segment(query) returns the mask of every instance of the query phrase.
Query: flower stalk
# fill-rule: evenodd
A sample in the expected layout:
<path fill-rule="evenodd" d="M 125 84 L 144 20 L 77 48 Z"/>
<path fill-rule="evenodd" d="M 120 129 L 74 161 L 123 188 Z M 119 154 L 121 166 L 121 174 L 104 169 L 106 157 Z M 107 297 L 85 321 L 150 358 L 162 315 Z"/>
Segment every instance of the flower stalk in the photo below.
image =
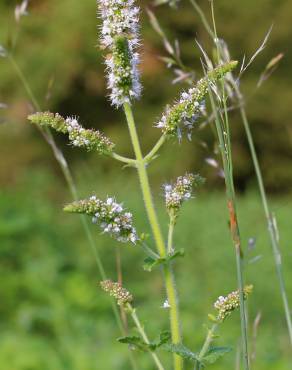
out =
<path fill-rule="evenodd" d="M 142 153 L 131 107 L 128 103 L 124 103 L 124 109 L 130 135 L 137 162 L 136 166 L 140 182 L 141 190 L 143 195 L 144 203 L 155 242 L 160 257 L 165 258 L 167 254 L 167 250 L 163 238 L 154 206 L 147 172 L 145 162 Z M 172 268 L 170 264 L 163 266 L 167 297 L 170 307 L 169 311 L 170 313 L 170 321 L 172 341 L 175 345 L 181 342 L 181 336 L 179 322 L 179 316 L 175 284 Z M 174 370 L 183 370 L 183 362 L 181 357 L 174 353 Z"/>

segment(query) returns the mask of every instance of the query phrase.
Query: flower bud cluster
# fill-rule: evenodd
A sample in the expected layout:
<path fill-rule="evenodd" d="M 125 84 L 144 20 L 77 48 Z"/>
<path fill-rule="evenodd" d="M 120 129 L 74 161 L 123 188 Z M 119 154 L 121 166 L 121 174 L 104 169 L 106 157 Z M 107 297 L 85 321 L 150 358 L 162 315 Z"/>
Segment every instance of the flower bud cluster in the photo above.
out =
<path fill-rule="evenodd" d="M 110 97 L 112 104 L 118 107 L 126 103 L 130 103 L 131 99 L 140 97 L 141 89 L 138 67 L 139 61 L 139 56 L 136 50 L 139 44 L 139 39 L 138 35 L 139 27 L 139 7 L 135 6 L 134 0 L 99 0 L 99 11 L 103 22 L 101 30 L 101 43 L 103 47 L 108 48 L 110 52 L 106 60 L 106 64 L 108 72 L 108 88 L 111 92 Z"/>
<path fill-rule="evenodd" d="M 238 62 L 231 62 L 224 64 L 207 73 L 207 75 L 197 82 L 196 86 L 189 89 L 188 91 L 181 94 L 179 101 L 172 106 L 167 107 L 160 120 L 155 126 L 162 129 L 162 132 L 167 135 L 176 136 L 181 139 L 183 131 L 186 131 L 189 139 L 190 139 L 192 130 L 195 123 L 201 115 L 205 108 L 204 98 L 208 92 L 209 85 L 216 83 L 219 80 L 227 73 L 233 70 L 236 66 Z"/>
<path fill-rule="evenodd" d="M 64 207 L 64 211 L 75 213 L 83 213 L 92 216 L 92 222 L 99 225 L 104 233 L 108 233 L 117 240 L 124 243 L 127 242 L 131 242 L 135 244 L 138 239 L 137 233 L 133 225 L 132 216 L 131 212 L 126 212 L 121 204 L 117 203 L 114 198 L 109 197 L 104 201 L 100 200 L 95 195 L 87 199 L 74 202 Z"/>
<path fill-rule="evenodd" d="M 193 186 L 196 179 L 195 175 L 186 173 L 184 176 L 179 176 L 174 184 L 165 184 L 164 187 L 165 203 L 168 211 L 175 210 L 173 211 L 178 211 L 184 201 L 188 200 L 191 198 Z"/>
<path fill-rule="evenodd" d="M 240 297 L 239 290 L 235 290 L 237 291 L 232 292 L 225 297 L 223 296 L 218 297 L 217 301 L 214 304 L 214 308 L 218 311 L 217 320 L 217 321 L 221 322 L 225 320 L 231 313 L 231 312 L 240 307 Z M 253 286 L 249 285 L 244 288 L 244 299 L 247 299 L 248 295 L 252 292 Z"/>
<path fill-rule="evenodd" d="M 133 297 L 131 293 L 129 292 L 124 288 L 123 288 L 121 284 L 117 282 L 113 282 L 110 280 L 100 281 L 100 285 L 103 290 L 108 293 L 114 298 L 117 300 L 118 305 L 122 306 L 133 301 Z"/>
<path fill-rule="evenodd" d="M 101 154 L 107 154 L 113 152 L 114 144 L 110 140 L 97 130 L 87 129 L 84 128 L 79 124 L 77 119 L 72 117 L 64 118 L 58 113 L 54 114 L 49 112 L 39 112 L 29 116 L 28 119 L 33 123 L 42 126 L 46 126 L 54 128 L 56 131 L 69 134 L 70 141 L 73 146 L 86 148 L 89 151 L 96 151 Z"/>

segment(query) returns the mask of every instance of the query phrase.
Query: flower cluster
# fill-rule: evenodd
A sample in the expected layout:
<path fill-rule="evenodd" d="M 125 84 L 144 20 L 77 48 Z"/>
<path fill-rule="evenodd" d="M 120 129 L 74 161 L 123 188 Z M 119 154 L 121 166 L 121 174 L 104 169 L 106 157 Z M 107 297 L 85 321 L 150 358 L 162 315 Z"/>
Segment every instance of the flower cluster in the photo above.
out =
<path fill-rule="evenodd" d="M 96 151 L 102 154 L 107 154 L 113 152 L 114 145 L 108 138 L 98 131 L 90 129 L 85 129 L 79 124 L 77 119 L 72 117 L 64 118 L 58 113 L 54 114 L 49 112 L 39 112 L 29 116 L 28 118 L 32 123 L 37 124 L 41 126 L 46 126 L 54 128 L 57 132 L 68 133 L 70 141 L 73 146 L 86 148 L 89 151 Z"/>
<path fill-rule="evenodd" d="M 225 320 L 231 313 L 233 311 L 238 308 L 239 308 L 240 304 L 240 297 L 239 290 L 235 290 L 237 291 L 232 292 L 225 297 L 221 296 L 220 296 L 214 304 L 214 308 L 218 311 L 217 320 L 217 321 L 221 322 Z M 253 286 L 249 285 L 244 288 L 244 299 L 247 299 L 248 295 L 252 292 Z"/>
<path fill-rule="evenodd" d="M 99 0 L 99 11 L 103 22 L 101 30 L 101 42 L 102 46 L 109 49 L 110 53 L 106 60 L 106 64 L 108 72 L 108 88 L 111 92 L 110 97 L 112 104 L 118 107 L 126 103 L 130 103 L 132 97 L 136 99 L 140 97 L 141 89 L 138 67 L 139 61 L 139 56 L 136 50 L 139 44 L 138 32 L 139 28 L 139 7 L 134 5 L 134 0 Z"/>
<path fill-rule="evenodd" d="M 88 199 L 76 201 L 64 207 L 64 211 L 75 213 L 83 213 L 92 216 L 92 222 L 99 225 L 104 233 L 107 233 L 116 239 L 121 242 L 131 242 L 135 244 L 138 238 L 136 230 L 133 226 L 132 215 L 130 212 L 126 212 L 121 204 L 117 203 L 114 198 L 108 197 L 105 201 L 99 200 L 96 196 L 92 196 Z"/>
<path fill-rule="evenodd" d="M 208 91 L 210 85 L 215 83 L 223 77 L 227 73 L 233 70 L 238 63 L 233 61 L 222 65 L 207 73 L 207 75 L 197 82 L 196 86 L 181 94 L 179 101 L 172 106 L 167 107 L 160 120 L 155 126 L 162 129 L 162 131 L 165 135 L 176 136 L 181 139 L 183 131 L 186 131 L 189 138 L 190 139 L 191 134 L 194 124 L 205 109 L 204 99 Z"/>
<path fill-rule="evenodd" d="M 194 184 L 198 185 L 204 181 L 204 180 L 200 175 L 186 174 L 183 176 L 177 177 L 175 184 L 165 184 L 164 187 L 165 202 L 167 210 L 170 212 L 171 210 L 178 211 L 184 201 L 189 200 L 191 197 Z"/>
<path fill-rule="evenodd" d="M 117 282 L 113 282 L 110 280 L 100 281 L 100 285 L 103 290 L 108 293 L 117 300 L 118 304 L 122 306 L 133 301 L 133 297 L 131 293 L 130 293 L 124 288 L 123 288 L 121 284 Z"/>

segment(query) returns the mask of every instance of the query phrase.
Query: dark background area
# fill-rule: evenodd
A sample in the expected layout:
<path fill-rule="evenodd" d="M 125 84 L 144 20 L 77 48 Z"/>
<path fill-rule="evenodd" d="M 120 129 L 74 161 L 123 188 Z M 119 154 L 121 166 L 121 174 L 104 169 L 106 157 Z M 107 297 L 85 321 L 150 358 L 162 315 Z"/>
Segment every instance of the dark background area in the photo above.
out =
<path fill-rule="evenodd" d="M 123 124 L 121 112 L 113 110 L 105 96 L 106 91 L 102 53 L 98 48 L 98 31 L 95 1 L 52 1 L 31 1 L 29 17 L 22 17 L 21 27 L 18 34 L 13 15 L 15 1 L 1 2 L 1 41 L 4 46 L 7 39 L 17 37 L 15 56 L 43 108 L 69 115 L 77 115 L 86 127 L 97 127 L 103 130 L 117 143 L 119 151 L 127 155 L 132 155 L 131 148 L 125 137 L 127 133 Z M 272 192 L 291 192 L 292 171 L 290 170 L 292 134 L 291 129 L 291 76 L 290 69 L 292 54 L 290 46 L 292 13 L 290 1 L 244 1 L 216 1 L 217 32 L 228 42 L 232 58 L 241 61 L 245 55 L 247 59 L 257 50 L 270 26 L 274 25 L 267 47 L 259 56 L 242 78 L 241 85 L 246 97 L 249 117 L 267 187 Z M 27 124 L 26 118 L 29 108 L 27 97 L 11 66 L 5 59 L 1 59 L 0 79 L 1 85 L 0 100 L 8 105 L 8 110 L 0 112 L 5 123 L 2 125 L 1 146 L 5 154 L 1 158 L 1 183 L 8 184 L 25 165 L 38 165 L 37 161 L 44 161 L 49 165 L 54 166 L 53 160 L 46 149 L 40 147 L 38 133 Z M 164 106 L 175 99 L 183 85 L 170 85 L 173 75 L 157 57 L 165 54 L 160 39 L 152 29 L 144 8 L 152 4 L 143 1 L 142 8 L 142 64 L 143 98 L 135 106 L 135 112 L 140 129 L 143 134 L 145 151 L 160 133 L 152 127 L 159 117 Z M 197 77 L 201 77 L 200 53 L 195 43 L 195 38 L 211 53 L 211 42 L 199 19 L 187 1 L 182 1 L 177 10 L 164 6 L 156 8 L 156 13 L 171 42 L 178 38 L 182 51 L 182 58 L 186 64 L 197 71 Z M 231 116 L 236 183 L 241 191 L 254 184 L 254 174 L 243 129 L 236 111 Z M 210 129 L 194 133 L 194 142 L 179 146 L 181 157 L 188 168 L 196 168 L 209 178 L 213 171 L 206 164 L 203 159 L 212 155 L 214 138 Z M 267 63 L 280 52 L 285 54 L 280 66 L 260 89 L 256 89 L 256 84 Z M 83 159 L 86 154 L 71 151 L 64 138 L 58 138 L 67 154 L 75 162 Z M 166 152 L 164 166 L 176 173 L 172 148 Z M 208 0 L 200 2 L 208 17 L 210 13 Z M 198 143 L 201 139 L 207 142 L 209 150 L 203 150 Z M 13 145 L 18 147 L 17 154 L 10 150 Z M 45 100 L 50 85 L 50 101 Z M 210 187 L 217 181 L 214 175 Z M 13 167 L 13 173 L 6 170 Z"/>

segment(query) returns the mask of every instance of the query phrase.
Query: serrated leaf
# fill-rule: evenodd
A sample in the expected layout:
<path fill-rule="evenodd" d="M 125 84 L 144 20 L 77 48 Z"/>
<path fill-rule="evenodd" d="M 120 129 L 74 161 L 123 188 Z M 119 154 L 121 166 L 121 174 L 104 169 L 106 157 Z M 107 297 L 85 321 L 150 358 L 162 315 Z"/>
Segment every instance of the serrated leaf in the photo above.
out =
<path fill-rule="evenodd" d="M 118 342 L 130 345 L 131 346 L 135 349 L 137 349 L 145 352 L 149 350 L 149 348 L 148 344 L 143 341 L 139 336 L 124 336 L 124 337 L 117 338 Z"/>
<path fill-rule="evenodd" d="M 165 344 L 162 348 L 168 352 L 174 353 L 185 359 L 187 359 L 196 362 L 198 361 L 198 357 L 197 354 L 188 349 L 187 347 L 182 344 Z"/>
<path fill-rule="evenodd" d="M 218 360 L 221 357 L 232 350 L 232 348 L 228 347 L 211 347 L 205 355 L 202 360 L 203 363 L 212 364 Z"/>
<path fill-rule="evenodd" d="M 178 257 L 182 257 L 186 254 L 185 253 L 184 249 L 181 249 L 172 254 L 167 256 L 167 258 L 166 258 L 168 262 L 173 260 L 174 259 Z"/>
<path fill-rule="evenodd" d="M 166 330 L 167 331 L 162 331 L 157 339 L 149 344 L 149 347 L 151 351 L 155 351 L 158 348 L 170 341 L 171 337 L 171 333 L 170 332 Z"/>
<path fill-rule="evenodd" d="M 153 268 L 158 266 L 164 264 L 168 263 L 178 257 L 180 257 L 184 256 L 184 250 L 182 249 L 164 258 L 158 257 L 160 258 L 156 258 L 148 256 L 146 259 L 144 259 L 143 269 L 146 271 L 151 272 Z"/>
<path fill-rule="evenodd" d="M 155 341 L 148 343 L 145 342 L 141 337 L 133 335 L 134 336 L 129 336 L 121 337 L 117 339 L 120 343 L 128 344 L 128 345 L 132 346 L 133 349 L 136 349 L 144 352 L 149 351 L 154 351 L 163 345 L 170 341 L 171 335 L 169 331 L 162 331 L 159 336 Z"/>

